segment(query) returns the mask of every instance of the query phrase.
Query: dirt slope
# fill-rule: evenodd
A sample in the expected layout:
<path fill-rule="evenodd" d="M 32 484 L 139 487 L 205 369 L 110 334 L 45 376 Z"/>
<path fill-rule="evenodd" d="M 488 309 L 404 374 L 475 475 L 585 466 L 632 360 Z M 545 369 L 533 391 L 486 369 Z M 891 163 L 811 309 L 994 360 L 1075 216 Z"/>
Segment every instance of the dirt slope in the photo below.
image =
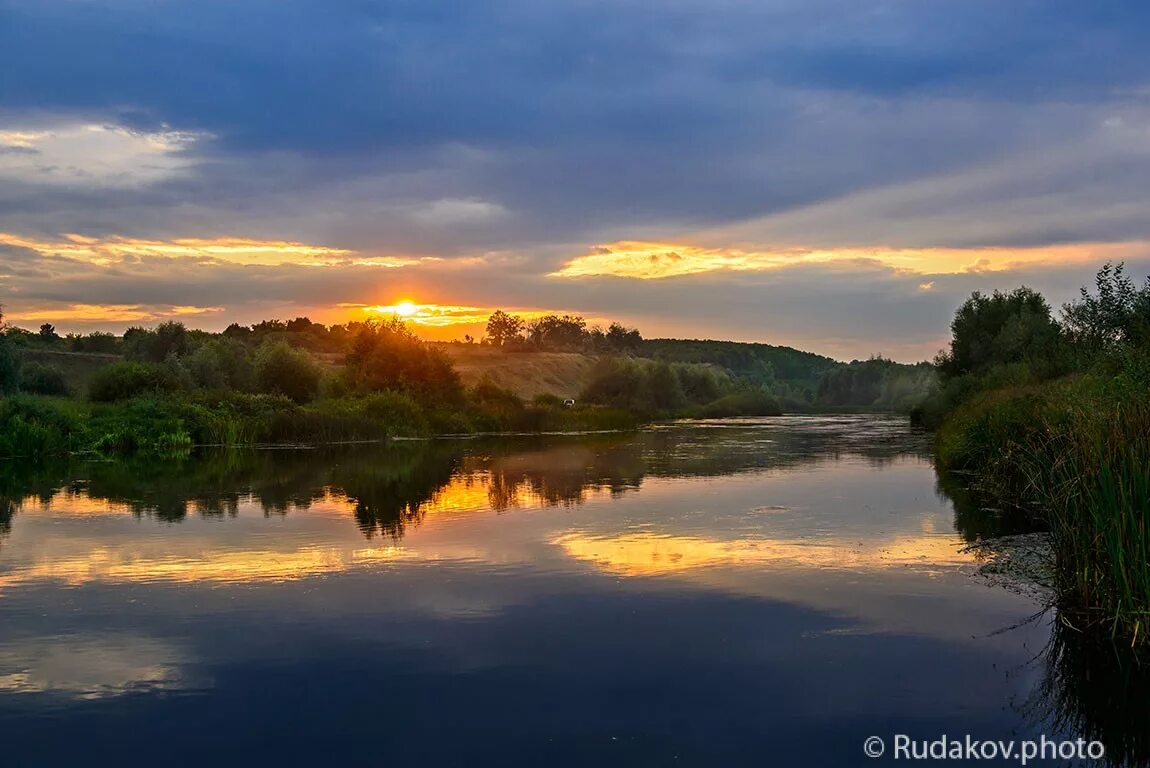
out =
<path fill-rule="evenodd" d="M 505 353 L 497 349 L 475 345 L 453 344 L 440 344 L 440 348 L 448 354 L 466 385 L 472 386 L 486 376 L 498 386 L 511 390 L 521 397 L 528 400 L 540 394 L 553 394 L 562 398 L 577 398 L 595 361 L 595 357 L 577 353 L 549 352 Z"/>

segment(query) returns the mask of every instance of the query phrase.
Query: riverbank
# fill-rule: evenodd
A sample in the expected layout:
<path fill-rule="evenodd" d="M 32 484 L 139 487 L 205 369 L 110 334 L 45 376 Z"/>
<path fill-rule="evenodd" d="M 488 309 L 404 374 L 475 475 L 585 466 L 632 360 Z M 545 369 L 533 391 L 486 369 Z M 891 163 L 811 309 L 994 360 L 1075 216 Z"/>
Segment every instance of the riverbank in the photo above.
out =
<path fill-rule="evenodd" d="M 193 392 L 172 396 L 143 397 L 110 403 L 95 403 L 65 398 L 22 395 L 0 399 L 0 457 L 33 460 L 78 453 L 94 453 L 109 456 L 182 453 L 197 445 L 234 447 L 267 444 L 318 444 L 499 431 L 538 432 L 590 431 L 631 429 L 643 422 L 637 415 L 605 407 L 564 408 L 561 402 L 525 403 L 503 394 L 481 391 L 464 402 L 431 408 L 397 392 L 376 392 L 364 396 L 324 399 L 301 405 L 284 397 L 223 392 Z"/>
<path fill-rule="evenodd" d="M 987 391 L 958 406 L 942 423 L 935 435 L 936 457 L 941 470 L 967 470 L 980 491 L 1000 500 L 1015 515 L 1038 517 L 1049 529 L 1054 561 L 1053 582 L 1064 618 L 1083 629 L 1095 629 L 1139 643 L 1146 640 L 1146 620 L 1150 613 L 1150 533 L 1145 522 L 1150 505 L 1150 408 L 1133 395 L 1120 380 L 1092 375 L 1075 375 L 1043 383 Z"/>

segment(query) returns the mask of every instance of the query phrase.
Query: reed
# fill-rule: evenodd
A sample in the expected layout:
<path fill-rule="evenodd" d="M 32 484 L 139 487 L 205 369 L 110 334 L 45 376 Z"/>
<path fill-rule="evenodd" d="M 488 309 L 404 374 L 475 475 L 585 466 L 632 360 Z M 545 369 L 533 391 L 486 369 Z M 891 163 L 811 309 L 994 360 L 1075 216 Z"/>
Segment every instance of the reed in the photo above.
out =
<path fill-rule="evenodd" d="M 1037 515 L 1049 526 L 1056 555 L 1056 583 L 1064 618 L 1081 628 L 1104 629 L 1107 634 L 1138 644 L 1146 642 L 1150 608 L 1150 406 L 1098 379 L 1083 377 L 1035 386 L 996 391 L 970 401 L 955 411 L 936 434 L 936 457 L 942 469 L 973 471 L 979 489 L 1006 501 L 1025 514 Z"/>
<path fill-rule="evenodd" d="M 1035 495 L 1047 514 L 1056 553 L 1056 574 L 1061 601 L 1072 620 L 1105 628 L 1113 635 L 1129 638 L 1134 644 L 1145 639 L 1150 612 L 1150 466 L 1150 407 L 1142 403 L 1092 403 L 1074 405 L 1059 418 L 1047 418 L 1031 438 L 1023 463 Z"/>

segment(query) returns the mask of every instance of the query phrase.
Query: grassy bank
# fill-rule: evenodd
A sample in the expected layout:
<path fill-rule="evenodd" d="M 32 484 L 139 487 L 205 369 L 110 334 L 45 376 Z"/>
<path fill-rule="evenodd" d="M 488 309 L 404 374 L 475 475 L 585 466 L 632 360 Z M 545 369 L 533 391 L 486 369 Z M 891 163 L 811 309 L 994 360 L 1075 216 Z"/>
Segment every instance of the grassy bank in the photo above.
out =
<path fill-rule="evenodd" d="M 178 455 L 197 445 L 237 446 L 284 443 L 324 443 L 499 431 L 578 431 L 634 428 L 639 422 L 632 414 L 601 407 L 563 408 L 561 403 L 523 403 L 507 393 L 476 392 L 464 406 L 450 409 L 429 408 L 402 394 L 382 391 L 363 396 L 323 399 L 301 405 L 285 397 L 227 392 L 192 392 L 161 394 L 108 403 L 96 403 L 59 397 L 21 395 L 0 399 L 0 457 L 37 460 L 60 455 L 89 452 L 112 456 L 139 454 Z"/>
<path fill-rule="evenodd" d="M 915 415 L 920 424 L 935 429 L 936 457 L 940 470 L 966 472 L 976 488 L 1012 510 L 1049 526 L 1055 551 L 1058 598 L 1063 619 L 1079 629 L 1099 630 L 1135 644 L 1145 644 L 1150 616 L 1150 384 L 1150 284 L 1139 289 L 1123 278 L 1121 268 L 1100 271 L 1097 296 L 1084 290 L 1082 301 L 1064 307 L 1061 322 L 1055 321 L 1039 295 L 1025 289 L 986 298 L 977 294 L 956 313 L 951 351 L 939 357 L 942 387 Z"/>
<path fill-rule="evenodd" d="M 1018 513 L 1040 517 L 1050 528 L 1056 552 L 1056 576 L 1061 605 L 1071 620 L 1085 626 L 1101 627 L 1135 642 L 1145 639 L 1150 606 L 1150 404 L 1131 397 L 1112 380 L 1093 376 L 1073 376 L 1045 383 L 985 392 L 956 408 L 936 433 L 937 456 L 941 469 L 972 471 L 981 490 L 1012 503 Z"/>

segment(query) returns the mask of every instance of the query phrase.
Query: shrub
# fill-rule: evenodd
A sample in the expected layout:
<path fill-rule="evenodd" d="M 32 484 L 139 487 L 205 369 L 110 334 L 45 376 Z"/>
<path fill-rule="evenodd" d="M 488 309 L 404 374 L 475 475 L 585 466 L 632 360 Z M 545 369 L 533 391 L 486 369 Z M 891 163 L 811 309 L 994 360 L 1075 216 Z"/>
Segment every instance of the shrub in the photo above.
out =
<path fill-rule="evenodd" d="M 163 365 L 154 363 L 118 362 L 100 369 L 93 377 L 89 386 L 89 399 L 96 402 L 112 402 L 147 395 L 174 391 L 180 388 L 179 380 L 170 369 Z"/>
<path fill-rule="evenodd" d="M 0 456 L 41 459 L 54 455 L 62 455 L 82 447 L 85 435 L 84 423 L 74 404 L 57 401 L 47 401 L 32 397 L 16 396 L 0 401 Z"/>
<path fill-rule="evenodd" d="M 20 374 L 20 390 L 27 393 L 54 396 L 66 396 L 70 393 L 70 389 L 62 371 L 54 366 L 45 365 L 35 362 L 31 362 L 23 365 Z"/>
<path fill-rule="evenodd" d="M 412 398 L 400 393 L 384 391 L 367 395 L 359 400 L 359 407 L 365 417 L 385 426 L 387 434 L 393 436 L 415 436 L 428 434 L 428 423 L 421 408 Z"/>
<path fill-rule="evenodd" d="M 391 321 L 365 323 L 356 334 L 346 358 L 345 376 L 352 391 L 363 392 L 389 390 L 407 393 L 423 404 L 434 403 L 438 406 L 461 404 L 463 391 L 459 376 L 445 354 L 422 341 L 401 321 L 396 319 Z"/>
<path fill-rule="evenodd" d="M 160 363 L 173 356 L 179 357 L 187 353 L 189 346 L 189 335 L 184 325 L 173 320 L 158 325 L 155 329 L 130 328 L 124 333 L 123 341 L 128 357 L 133 360 L 147 362 Z"/>
<path fill-rule="evenodd" d="M 0 338 L 0 395 L 13 393 L 17 390 L 19 383 L 19 362 L 12 342 L 5 336 Z"/>
<path fill-rule="evenodd" d="M 258 390 L 264 393 L 283 395 L 298 403 L 305 403 L 314 400 L 319 392 L 322 372 L 317 362 L 305 351 L 294 349 L 283 341 L 262 344 L 256 354 L 255 367 L 255 377 Z"/>
<path fill-rule="evenodd" d="M 212 389 L 229 389 L 250 393 L 255 387 L 255 372 L 250 353 L 247 347 L 242 343 L 230 338 L 222 338 L 210 340 L 182 361 L 196 387 Z"/>

